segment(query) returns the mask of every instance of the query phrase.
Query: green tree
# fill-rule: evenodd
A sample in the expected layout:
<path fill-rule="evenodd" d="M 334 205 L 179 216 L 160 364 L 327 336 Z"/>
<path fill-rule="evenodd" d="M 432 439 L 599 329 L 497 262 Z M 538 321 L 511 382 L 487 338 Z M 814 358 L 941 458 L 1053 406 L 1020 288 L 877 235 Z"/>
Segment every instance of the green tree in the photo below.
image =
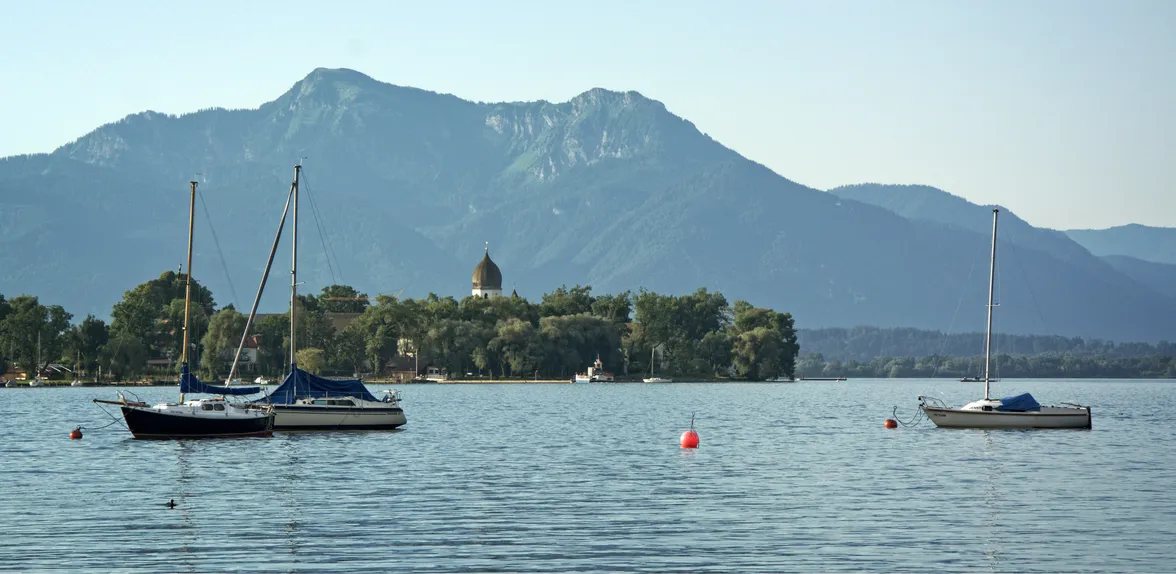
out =
<path fill-rule="evenodd" d="M 594 298 L 591 305 L 591 311 L 593 315 L 615 323 L 624 324 L 629 322 L 632 309 L 631 291 L 627 291 L 613 295 L 599 295 Z"/>
<path fill-rule="evenodd" d="M 169 271 L 124 293 L 122 300 L 115 304 L 111 314 L 112 320 L 110 329 L 135 336 L 140 339 L 151 355 L 178 359 L 181 351 L 183 334 L 183 310 L 187 275 Z M 211 292 L 192 279 L 192 333 L 203 333 L 208 317 L 214 312 L 215 304 Z M 198 341 L 200 337 L 192 337 L 192 341 Z"/>
<path fill-rule="evenodd" d="M 364 371 L 363 366 L 365 359 L 365 334 L 357 322 L 353 322 L 336 336 L 334 347 L 334 355 L 331 359 L 331 363 L 336 366 L 348 369 L 357 376 Z"/>
<path fill-rule="evenodd" d="M 3 337 L 0 346 L 11 349 L 12 359 L 31 377 L 43 370 L 49 363 L 61 357 L 68 343 L 66 334 L 70 328 L 69 321 L 72 316 L 59 305 L 43 306 L 35 296 L 21 295 L 8 301 L 0 332 Z"/>
<path fill-rule="evenodd" d="M 369 305 L 369 300 L 366 293 L 361 293 L 349 285 L 336 285 L 325 286 L 318 297 L 319 301 L 324 312 L 337 313 L 362 313 Z"/>
<path fill-rule="evenodd" d="M 560 287 L 550 293 L 543 295 L 539 308 L 539 317 L 560 316 L 591 313 L 592 309 L 593 299 L 590 286 L 583 286 L 577 285 L 569 290 L 565 285 Z"/>
<path fill-rule="evenodd" d="M 793 320 L 790 314 L 782 313 L 766 308 L 758 308 L 745 301 L 736 301 L 733 306 L 732 339 L 732 359 L 738 375 L 753 379 L 761 379 L 794 376 L 797 355 L 799 351 Z"/>
<path fill-rule="evenodd" d="M 624 356 L 622 350 L 622 331 L 624 327 L 603 318 L 587 314 L 543 317 L 540 321 L 539 338 L 542 370 L 550 374 L 565 377 L 583 370 L 599 356 L 607 371 L 618 372 L 624 368 Z"/>
<path fill-rule="evenodd" d="M 245 329 L 247 318 L 230 305 L 213 314 L 209 321 L 208 328 L 201 341 L 203 348 L 202 360 L 204 373 L 211 378 L 215 378 L 218 373 L 228 373 Z"/>
<path fill-rule="evenodd" d="M 517 318 L 511 318 L 499 324 L 495 336 L 490 341 L 487 346 L 490 350 L 500 355 L 506 368 L 504 375 L 508 377 L 529 373 L 533 370 L 539 359 L 538 343 L 534 326 Z"/>
<path fill-rule="evenodd" d="M 651 348 L 664 344 L 666 361 L 672 373 L 692 373 L 707 361 L 699 355 L 699 343 L 708 333 L 720 331 L 730 323 L 730 308 L 723 294 L 701 288 L 692 294 L 678 297 L 658 294 L 642 289 L 634 299 L 635 319 L 635 333 L 639 334 L 643 354 L 647 356 Z"/>
<path fill-rule="evenodd" d="M 157 357 L 165 357 L 179 362 L 182 357 L 184 330 L 184 299 L 172 299 L 166 304 L 152 339 L 147 339 L 136 335 L 147 344 L 148 354 Z M 188 328 L 190 332 L 189 339 L 188 359 L 191 366 L 195 367 L 197 357 L 203 357 L 203 352 L 198 348 L 203 334 L 207 332 L 210 317 L 203 306 L 192 305 L 189 311 Z"/>
<path fill-rule="evenodd" d="M 8 353 L 8 346 L 4 332 L 4 320 L 12 310 L 4 296 L 0 293 L 0 375 L 7 371 L 11 358 Z"/>
<path fill-rule="evenodd" d="M 73 327 L 68 336 L 68 344 L 67 353 L 81 362 L 76 368 L 86 372 L 93 372 L 99 364 L 100 358 L 100 351 L 109 339 L 109 329 L 105 322 L 91 315 L 87 315 L 80 324 Z"/>
<path fill-rule="evenodd" d="M 443 319 L 430 325 L 422 342 L 431 352 L 429 362 L 431 366 L 441 367 L 458 376 L 466 372 L 474 365 L 473 354 L 478 347 L 486 345 L 496 334 L 493 328 L 481 322 Z M 507 319 L 511 321 L 521 321 L 518 319 Z"/>
<path fill-rule="evenodd" d="M 459 304 L 459 319 L 466 321 L 475 321 L 494 326 L 499 322 L 511 318 L 516 318 L 537 325 L 539 320 L 539 307 L 520 297 L 497 297 L 487 298 L 470 296 L 461 300 Z"/>
<path fill-rule="evenodd" d="M 300 308 L 298 316 L 298 347 L 310 347 L 323 349 L 329 357 L 335 334 L 335 329 L 326 318 L 325 313 L 320 306 Z"/>
<path fill-rule="evenodd" d="M 375 304 L 370 307 L 348 327 L 361 335 L 363 344 L 363 353 L 367 363 L 374 372 L 381 373 L 388 362 L 396 356 L 399 351 L 407 351 L 411 349 L 400 349 L 400 338 L 419 338 L 423 336 L 418 327 L 423 321 L 424 308 L 416 300 L 400 300 L 394 297 L 380 296 Z"/>
<path fill-rule="evenodd" d="M 733 342 L 729 333 L 722 331 L 714 331 L 706 334 L 698 344 L 698 357 L 705 363 L 710 374 L 727 374 L 726 370 L 732 363 L 732 352 Z"/>
<path fill-rule="evenodd" d="M 263 374 L 271 376 L 286 372 L 288 365 L 288 344 L 289 318 L 288 314 L 266 316 L 254 324 L 253 328 L 258 340 L 258 367 Z"/>
<path fill-rule="evenodd" d="M 296 351 L 299 368 L 312 374 L 319 374 L 326 365 L 325 354 L 322 349 L 314 348 L 304 348 Z"/>
<path fill-rule="evenodd" d="M 759 327 L 752 330 L 741 332 L 733 338 L 732 354 L 734 366 L 737 374 L 750 380 L 760 380 L 774 378 L 781 375 L 779 360 L 780 356 L 779 345 L 779 334 L 774 330 L 763 327 Z"/>
<path fill-rule="evenodd" d="M 144 372 L 149 355 L 146 344 L 138 337 L 130 333 L 119 331 L 112 331 L 110 338 L 100 351 L 100 360 L 105 373 L 109 373 L 114 380 L 120 380 L 130 377 L 134 377 Z"/>

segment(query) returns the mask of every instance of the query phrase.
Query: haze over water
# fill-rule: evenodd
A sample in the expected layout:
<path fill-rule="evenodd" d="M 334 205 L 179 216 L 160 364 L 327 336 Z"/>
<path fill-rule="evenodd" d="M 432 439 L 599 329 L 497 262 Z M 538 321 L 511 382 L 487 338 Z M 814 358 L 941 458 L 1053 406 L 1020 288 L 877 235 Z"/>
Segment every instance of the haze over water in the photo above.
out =
<path fill-rule="evenodd" d="M 854 381 L 838 383 L 621 385 L 403 385 L 408 425 L 400 432 L 277 434 L 269 439 L 148 442 L 132 440 L 122 427 L 88 431 L 81 442 L 66 439 L 76 424 L 95 428 L 109 421 L 89 399 L 114 395 L 106 388 L 0 389 L 0 500 L 0 569 L 167 571 L 592 571 L 707 572 L 752 571 L 991 571 L 1001 572 L 1164 571 L 1176 557 L 1176 430 L 1176 387 L 1151 381 L 1001 382 L 994 394 L 1030 391 L 1044 402 L 1072 401 L 1094 405 L 1093 431 L 950 431 L 929 425 L 887 431 L 881 424 L 896 403 L 903 418 L 912 415 L 917 394 L 933 394 L 957 405 L 981 392 L 978 385 L 948 381 Z M 676 442 L 695 410 L 702 448 L 685 452 Z M 137 390 L 143 399 L 175 399 L 172 387 Z"/>

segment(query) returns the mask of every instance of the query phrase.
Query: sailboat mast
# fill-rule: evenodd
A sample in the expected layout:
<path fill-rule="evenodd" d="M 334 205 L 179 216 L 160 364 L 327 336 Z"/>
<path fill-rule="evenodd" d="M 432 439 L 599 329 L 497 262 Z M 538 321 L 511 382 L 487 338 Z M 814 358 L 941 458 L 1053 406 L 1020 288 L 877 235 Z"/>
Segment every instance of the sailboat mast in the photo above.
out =
<path fill-rule="evenodd" d="M 290 351 L 291 371 L 292 375 L 297 368 L 296 351 L 296 313 L 297 291 L 297 243 L 298 237 L 297 233 L 298 217 L 298 185 L 301 166 L 296 163 L 292 188 L 293 205 L 292 222 L 292 246 L 291 285 L 290 326 Z"/>
<path fill-rule="evenodd" d="M 191 279 L 192 253 L 194 226 L 194 210 L 197 182 L 190 181 L 191 188 L 190 199 L 189 235 L 188 237 L 184 315 L 183 336 L 183 346 L 181 355 L 182 377 L 187 374 L 188 368 L 189 328 L 191 290 Z M 180 397 L 180 403 L 184 403 L 184 394 L 181 390 Z"/>
<path fill-rule="evenodd" d="M 259 302 L 264 290 L 280 240 L 293 195 L 294 187 L 292 183 L 291 188 L 267 262 L 262 279 L 255 297 L 240 343 L 233 360 L 228 379 L 230 385 L 236 372 L 242 352 L 255 317 Z"/>
<path fill-rule="evenodd" d="M 990 266 L 990 278 L 987 317 L 986 345 L 985 366 L 985 400 L 989 400 L 990 375 L 991 361 L 991 346 L 992 328 L 994 285 L 995 271 L 995 262 L 997 242 L 997 222 L 999 209 L 993 208 L 993 227 Z"/>

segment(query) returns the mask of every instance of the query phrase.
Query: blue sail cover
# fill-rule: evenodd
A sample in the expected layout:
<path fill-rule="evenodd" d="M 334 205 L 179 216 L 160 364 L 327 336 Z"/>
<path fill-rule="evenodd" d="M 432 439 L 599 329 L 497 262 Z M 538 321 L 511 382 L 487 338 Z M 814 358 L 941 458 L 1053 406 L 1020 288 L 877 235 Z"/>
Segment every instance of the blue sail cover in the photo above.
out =
<path fill-rule="evenodd" d="M 359 379 L 349 379 L 341 380 L 321 378 L 296 368 L 284 380 L 282 384 L 271 392 L 267 397 L 253 401 L 254 403 L 285 404 L 293 404 L 300 398 L 350 397 L 371 401 L 378 401 Z"/>
<path fill-rule="evenodd" d="M 225 395 L 250 395 L 260 393 L 260 387 L 254 386 L 248 387 L 232 386 L 222 386 L 210 385 L 200 381 L 195 375 L 189 372 L 186 363 L 182 368 L 180 384 L 180 393 L 195 393 Z"/>
<path fill-rule="evenodd" d="M 1024 393 L 1016 396 L 1000 398 L 1001 405 L 995 409 L 998 411 L 1016 412 L 1033 411 L 1040 410 L 1041 405 L 1028 393 Z"/>

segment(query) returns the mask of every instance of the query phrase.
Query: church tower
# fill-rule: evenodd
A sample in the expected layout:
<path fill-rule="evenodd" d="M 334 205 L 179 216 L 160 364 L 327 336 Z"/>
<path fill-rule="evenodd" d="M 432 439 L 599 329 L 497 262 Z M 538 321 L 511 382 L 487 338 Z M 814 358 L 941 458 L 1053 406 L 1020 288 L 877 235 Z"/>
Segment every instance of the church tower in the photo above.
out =
<path fill-rule="evenodd" d="M 490 258 L 488 252 L 488 243 L 487 241 L 486 251 L 482 260 L 478 263 L 473 272 L 472 279 L 472 295 L 476 297 L 488 298 L 502 295 L 502 277 L 500 269 Z"/>

